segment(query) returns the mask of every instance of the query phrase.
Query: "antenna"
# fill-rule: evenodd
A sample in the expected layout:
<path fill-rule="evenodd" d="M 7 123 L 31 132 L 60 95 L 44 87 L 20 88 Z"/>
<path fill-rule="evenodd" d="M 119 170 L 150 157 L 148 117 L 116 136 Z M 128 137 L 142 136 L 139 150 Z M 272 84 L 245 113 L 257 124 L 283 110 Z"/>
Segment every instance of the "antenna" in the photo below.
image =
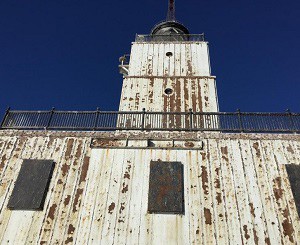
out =
<path fill-rule="evenodd" d="M 175 0 L 169 0 L 169 4 L 167 17 L 167 21 L 175 21 Z"/>

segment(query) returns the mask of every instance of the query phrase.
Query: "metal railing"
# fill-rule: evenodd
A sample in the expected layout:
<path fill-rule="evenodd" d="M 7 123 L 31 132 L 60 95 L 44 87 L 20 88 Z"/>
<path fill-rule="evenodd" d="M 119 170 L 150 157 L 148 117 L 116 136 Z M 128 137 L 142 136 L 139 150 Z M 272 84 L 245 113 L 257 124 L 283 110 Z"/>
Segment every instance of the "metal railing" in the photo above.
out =
<path fill-rule="evenodd" d="M 145 110 L 137 112 L 109 111 L 105 112 L 98 109 L 95 111 L 56 111 L 54 109 L 47 111 L 23 111 L 7 110 L 0 126 L 0 129 L 16 129 L 25 130 L 29 129 L 62 130 L 93 131 L 135 130 L 160 131 L 209 131 L 232 132 L 247 132 L 296 133 L 300 133 L 300 114 L 288 111 L 284 113 L 244 113 L 239 111 L 231 113 L 225 112 L 194 112 L 191 110 L 188 112 L 146 112 Z"/>
<path fill-rule="evenodd" d="M 135 40 L 135 42 L 182 42 L 180 41 L 187 42 L 198 42 L 205 41 L 204 34 L 204 33 L 200 34 L 180 34 L 160 35 L 145 35 L 137 34 Z"/>

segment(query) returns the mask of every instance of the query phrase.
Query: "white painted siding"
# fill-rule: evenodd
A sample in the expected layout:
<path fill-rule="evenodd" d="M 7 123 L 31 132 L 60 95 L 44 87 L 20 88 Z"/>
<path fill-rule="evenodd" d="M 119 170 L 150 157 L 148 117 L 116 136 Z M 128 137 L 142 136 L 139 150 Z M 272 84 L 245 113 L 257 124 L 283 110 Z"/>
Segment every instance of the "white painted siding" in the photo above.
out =
<path fill-rule="evenodd" d="M 299 153 L 300 149 L 299 136 L 284 136 L 274 135 L 264 136 L 245 134 L 182 134 L 182 139 L 192 136 L 204 141 L 204 150 L 97 149 L 90 149 L 91 136 L 83 132 L 73 136 L 66 134 L 61 137 L 41 132 L 36 136 L 28 136 L 16 133 L 12 136 L 0 135 L 0 243 L 23 244 L 33 243 L 116 244 L 254 244 L 295 244 L 300 242 L 300 226 L 299 219 L 284 164 L 300 164 Z M 180 161 L 184 166 L 184 185 L 185 215 L 147 214 L 148 200 L 149 168 L 151 160 Z M 54 159 L 56 165 L 43 211 L 11 211 L 6 207 L 22 162 L 23 158 L 40 159 Z M 98 133 L 95 137 L 113 137 L 113 134 Z M 169 134 L 161 133 L 159 137 L 169 139 Z"/>

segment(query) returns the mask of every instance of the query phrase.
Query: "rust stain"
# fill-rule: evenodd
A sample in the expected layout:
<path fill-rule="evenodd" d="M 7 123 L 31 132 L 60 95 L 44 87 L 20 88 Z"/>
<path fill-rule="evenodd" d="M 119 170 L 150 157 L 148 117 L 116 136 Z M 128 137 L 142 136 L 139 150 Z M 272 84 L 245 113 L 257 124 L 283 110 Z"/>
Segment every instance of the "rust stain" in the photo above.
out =
<path fill-rule="evenodd" d="M 68 237 L 66 241 L 65 240 L 65 244 L 72 243 L 73 241 L 73 237 Z"/>
<path fill-rule="evenodd" d="M 255 218 L 256 217 L 255 213 L 255 209 L 253 203 L 249 203 L 251 215 Z"/>
<path fill-rule="evenodd" d="M 254 240 L 254 241 L 256 245 L 259 244 L 259 238 L 258 238 L 256 229 L 253 228 Z"/>
<path fill-rule="evenodd" d="M 72 149 L 74 143 L 74 139 L 69 139 L 67 145 L 67 147 L 65 155 L 66 159 L 69 159 L 71 155 Z"/>
<path fill-rule="evenodd" d="M 4 167 L 6 159 L 7 161 L 6 155 L 3 155 L 0 166 L 0 172 Z"/>
<path fill-rule="evenodd" d="M 154 85 L 154 78 L 150 78 L 148 90 L 149 90 L 149 96 L 148 96 L 150 104 L 153 103 L 153 95 L 154 91 L 153 93 Z"/>
<path fill-rule="evenodd" d="M 125 208 L 125 202 L 122 202 L 120 207 L 119 211 L 120 215 Z"/>
<path fill-rule="evenodd" d="M 244 235 L 247 241 L 250 237 L 250 234 L 249 236 L 248 231 L 247 225 L 244 225 L 243 227 Z"/>
<path fill-rule="evenodd" d="M 112 214 L 112 213 L 115 208 L 115 204 L 113 201 L 108 208 L 108 213 L 111 214 Z"/>
<path fill-rule="evenodd" d="M 271 245 L 270 240 L 270 238 L 268 237 L 265 238 L 265 242 L 267 245 Z"/>
<path fill-rule="evenodd" d="M 75 228 L 72 224 L 69 224 L 68 231 L 69 236 L 70 235 L 74 234 Z"/>
<path fill-rule="evenodd" d="M 61 168 L 62 173 L 63 177 L 64 175 L 65 177 L 68 172 L 70 168 L 70 166 L 66 163 L 64 163 Z"/>
<path fill-rule="evenodd" d="M 261 157 L 261 153 L 259 148 L 259 144 L 260 143 L 257 142 L 253 143 L 253 148 L 255 149 L 256 153 L 256 155 L 258 158 Z"/>
<path fill-rule="evenodd" d="M 222 197 L 221 193 L 216 193 L 216 199 L 218 204 L 221 204 L 222 202 L 222 198 L 220 197 Z"/>
<path fill-rule="evenodd" d="M 201 166 L 202 174 L 201 172 L 202 182 L 202 187 L 204 191 L 205 195 L 208 195 L 209 191 L 208 193 L 208 175 L 207 170 L 205 166 Z"/>
<path fill-rule="evenodd" d="M 185 142 L 184 146 L 188 148 L 191 148 L 195 146 L 193 142 L 188 142 L 190 141 L 186 142 Z"/>
<path fill-rule="evenodd" d="M 294 243 L 294 239 L 293 236 L 294 230 L 293 226 L 290 221 L 289 218 L 290 214 L 288 209 L 287 207 L 284 211 L 283 209 L 283 215 L 285 219 L 282 223 L 284 236 L 288 236 L 289 237 L 289 241 L 293 243 Z"/>
<path fill-rule="evenodd" d="M 84 181 L 86 181 L 86 178 L 89 167 L 89 163 L 90 157 L 86 156 L 85 155 L 83 162 L 82 169 L 79 181 L 79 185 Z"/>
<path fill-rule="evenodd" d="M 122 193 L 126 193 L 128 190 L 128 184 L 127 186 L 124 182 L 123 185 Z"/>
<path fill-rule="evenodd" d="M 221 147 L 221 151 L 223 155 L 222 154 L 222 159 L 223 159 L 227 162 L 229 162 L 228 153 L 228 148 L 226 145 L 225 147 Z"/>
<path fill-rule="evenodd" d="M 205 223 L 206 224 L 211 225 L 212 223 L 212 216 L 210 210 L 206 208 L 204 208 Z"/>
<path fill-rule="evenodd" d="M 202 89 L 200 82 L 202 81 L 199 79 L 197 80 L 198 90 L 198 97 L 199 109 L 198 107 L 199 112 L 202 112 L 203 110 L 202 97 L 201 93 Z M 198 126 L 204 127 L 203 121 L 205 120 L 201 120 L 199 123 L 201 124 Z"/>
<path fill-rule="evenodd" d="M 124 178 L 130 179 L 130 175 L 127 171 L 125 174 L 124 172 Z"/>
<path fill-rule="evenodd" d="M 287 151 L 293 154 L 295 153 L 292 147 L 291 146 L 290 144 L 287 148 Z"/>
<path fill-rule="evenodd" d="M 277 177 L 274 181 L 276 186 L 279 188 L 274 188 L 274 194 L 277 201 L 281 198 L 282 198 L 283 194 L 282 184 L 281 181 L 281 177 Z"/>
<path fill-rule="evenodd" d="M 79 199 L 83 192 L 83 190 L 84 189 L 80 188 L 78 189 L 77 190 L 75 195 L 74 204 L 73 202 L 73 207 L 72 211 L 75 212 L 77 212 L 77 203 L 79 208 L 80 205 L 81 203 L 79 200 Z"/>
<path fill-rule="evenodd" d="M 202 152 L 200 153 L 202 157 L 202 161 L 204 161 L 206 157 L 206 153 L 204 152 Z"/>
<path fill-rule="evenodd" d="M 64 199 L 64 205 L 67 206 L 69 204 L 71 196 L 70 195 L 66 195 L 68 196 Z"/>
<path fill-rule="evenodd" d="M 54 204 L 50 207 L 48 214 L 48 218 L 51 218 L 49 219 L 54 220 L 54 216 L 57 206 L 58 205 Z"/>
<path fill-rule="evenodd" d="M 78 159 L 80 158 L 82 149 L 82 142 L 80 143 L 79 144 L 75 154 L 75 158 Z M 78 162 L 76 160 L 74 163 L 74 166 L 76 166 Z"/>
<path fill-rule="evenodd" d="M 192 101 L 192 105 L 191 107 L 193 111 L 197 111 L 197 106 L 196 108 L 197 102 L 197 97 L 196 95 L 195 82 L 196 84 L 195 80 L 191 80 L 191 93 Z"/>

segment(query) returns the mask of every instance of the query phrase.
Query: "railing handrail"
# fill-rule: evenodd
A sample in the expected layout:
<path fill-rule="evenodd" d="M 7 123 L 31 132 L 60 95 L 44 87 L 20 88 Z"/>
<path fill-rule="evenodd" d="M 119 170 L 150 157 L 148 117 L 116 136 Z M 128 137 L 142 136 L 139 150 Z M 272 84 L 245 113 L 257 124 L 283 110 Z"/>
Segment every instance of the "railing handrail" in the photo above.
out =
<path fill-rule="evenodd" d="M 98 109 L 95 111 L 59 111 L 52 108 L 52 110 L 36 111 L 7 110 L 3 119 L 0 125 L 0 129 L 36 129 L 59 130 L 125 130 L 182 131 L 211 131 L 234 132 L 283 132 L 300 133 L 300 113 L 284 112 L 242 112 L 238 110 L 237 112 L 194 112 L 190 110 L 186 112 L 156 112 L 143 110 L 141 111 L 101 111 Z"/>
<path fill-rule="evenodd" d="M 185 42 L 183 41 L 190 42 L 204 42 L 205 40 L 205 35 L 204 33 L 198 34 L 175 34 L 171 33 L 173 34 L 136 34 L 135 42 L 157 42 L 155 41 L 161 42 L 166 41 L 170 42 L 170 41 L 174 42 L 178 41 L 179 42 Z M 175 38 L 174 40 L 173 40 L 169 38 L 173 37 Z M 180 39 L 176 39 L 176 38 L 182 38 Z"/>

